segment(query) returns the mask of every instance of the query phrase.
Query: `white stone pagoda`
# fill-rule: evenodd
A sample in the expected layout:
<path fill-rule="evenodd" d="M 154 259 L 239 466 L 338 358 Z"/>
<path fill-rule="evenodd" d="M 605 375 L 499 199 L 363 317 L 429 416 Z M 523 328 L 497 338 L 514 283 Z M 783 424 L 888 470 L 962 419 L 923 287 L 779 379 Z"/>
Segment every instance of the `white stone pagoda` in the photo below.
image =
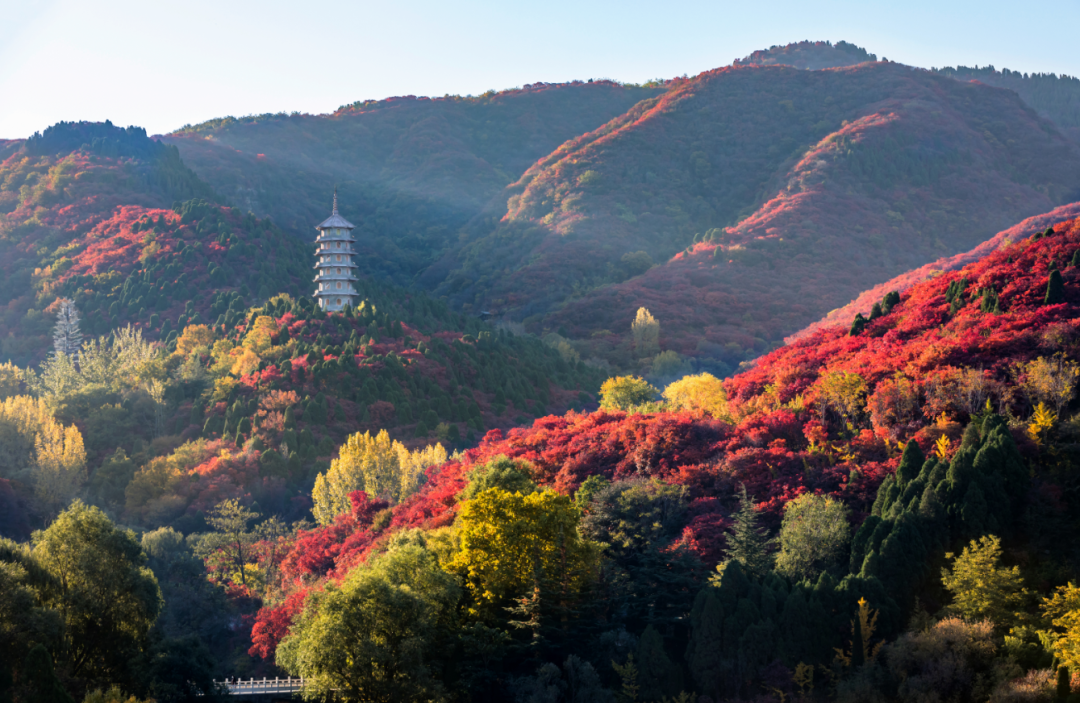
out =
<path fill-rule="evenodd" d="M 355 308 L 358 302 L 358 294 L 354 284 L 357 280 L 354 270 L 358 268 L 353 259 L 355 252 L 352 245 L 356 241 L 351 233 L 355 226 L 339 215 L 337 205 L 337 194 L 335 189 L 332 215 L 315 228 L 320 232 L 316 239 L 317 249 L 316 275 L 314 281 L 317 285 L 314 295 L 320 307 L 326 311 L 340 311 L 347 305 L 351 305 Z"/>

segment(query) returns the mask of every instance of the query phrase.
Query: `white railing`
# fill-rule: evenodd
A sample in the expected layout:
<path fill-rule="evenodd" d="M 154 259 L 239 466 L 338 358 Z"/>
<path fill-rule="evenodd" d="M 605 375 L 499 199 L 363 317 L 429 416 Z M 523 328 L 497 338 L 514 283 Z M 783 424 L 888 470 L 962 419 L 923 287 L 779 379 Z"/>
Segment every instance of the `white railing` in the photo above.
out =
<path fill-rule="evenodd" d="M 271 679 L 265 677 L 261 679 L 227 679 L 223 681 L 215 681 L 215 683 L 225 687 L 229 695 L 248 696 L 256 696 L 282 694 L 291 694 L 300 693 L 304 686 L 304 679 L 291 677 L 285 678 L 276 677 Z"/>

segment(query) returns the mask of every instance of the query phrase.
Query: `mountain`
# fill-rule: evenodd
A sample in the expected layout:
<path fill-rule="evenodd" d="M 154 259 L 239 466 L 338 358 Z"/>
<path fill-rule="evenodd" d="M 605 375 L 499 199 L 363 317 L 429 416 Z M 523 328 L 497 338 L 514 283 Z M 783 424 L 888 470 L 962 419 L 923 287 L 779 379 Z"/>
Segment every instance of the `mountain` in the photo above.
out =
<path fill-rule="evenodd" d="M 231 203 L 273 221 L 292 235 L 308 241 L 328 206 L 328 195 L 336 186 L 357 227 L 360 271 L 405 285 L 457 242 L 458 230 L 482 211 L 483 207 L 536 161 L 566 141 L 601 125 L 643 99 L 664 91 L 661 85 L 631 86 L 605 81 L 529 85 L 523 88 L 471 97 L 418 98 L 411 96 L 353 103 L 327 115 L 277 114 L 237 119 L 227 118 L 187 127 L 161 139 L 176 146 L 187 164 Z"/>
<path fill-rule="evenodd" d="M 1046 661 L 1034 638 L 1022 664 L 985 632 L 982 664 L 957 649 L 963 662 L 941 672 L 942 639 L 972 627 L 952 617 L 965 604 L 941 588 L 946 552 L 981 548 L 972 538 L 1002 534 L 1008 559 L 1047 594 L 1075 574 L 1075 471 L 1080 298 L 1080 220 L 1051 216 L 1053 228 L 887 298 L 885 310 L 859 330 L 820 329 L 759 359 L 753 368 L 724 382 L 726 406 L 713 415 L 676 406 L 605 410 L 538 419 L 532 426 L 488 433 L 479 446 L 427 471 L 427 481 L 417 493 L 396 505 L 360 490 L 336 521 L 293 536 L 255 622 L 252 653 L 277 660 L 296 673 L 295 647 L 310 652 L 314 612 L 321 628 L 344 622 L 323 600 L 379 576 L 396 559 L 427 552 L 436 573 L 458 575 L 461 651 L 434 651 L 427 663 L 441 686 L 475 690 L 474 676 L 484 676 L 486 700 L 510 700 L 524 686 L 560 686 L 587 671 L 593 686 L 617 689 L 626 676 L 618 662 L 632 652 L 641 670 L 688 673 L 666 684 L 644 676 L 661 692 L 684 690 L 721 699 L 766 686 L 793 691 L 805 667 L 830 664 L 858 637 L 874 646 L 863 670 L 838 666 L 839 700 L 868 700 L 907 672 L 930 671 L 964 691 L 971 667 L 1016 666 L 992 686 L 1050 687 L 1018 678 Z M 784 515 L 812 502 L 843 525 L 842 547 L 822 572 L 790 566 L 798 528 Z M 558 519 L 565 507 L 583 535 L 599 541 L 597 562 L 574 562 L 574 543 L 563 533 L 551 575 L 524 568 L 545 558 L 522 535 Z M 780 532 L 779 556 L 754 567 L 747 530 L 765 528 L 759 544 Z M 475 640 L 479 627 L 505 629 L 497 667 Z M 986 630 L 1016 617 L 1034 616 L 1035 606 L 1023 606 L 1024 615 L 996 612 Z M 486 550 L 488 562 L 467 562 L 469 550 Z M 399 589 L 431 583 L 426 572 L 423 581 L 404 578 Z M 485 611 L 483 597 L 511 606 Z M 850 634 L 860 615 L 873 624 Z M 479 594 L 477 583 L 505 590 Z"/>
<path fill-rule="evenodd" d="M 510 190 L 504 216 L 492 233 L 471 228 L 471 241 L 440 266 L 452 271 L 435 290 L 467 309 L 488 309 L 576 339 L 582 354 L 602 356 L 625 368 L 635 363 L 627 334 L 637 308 L 645 305 L 661 322 L 662 347 L 701 358 L 720 371 L 760 352 L 874 284 L 943 256 L 965 251 L 1011 223 L 1075 198 L 1080 182 L 1080 150 L 1010 92 L 958 81 L 891 63 L 864 63 L 846 68 L 807 72 L 784 66 L 733 66 L 674 83 L 663 96 L 644 101 L 616 120 L 569 143 L 532 167 Z"/>

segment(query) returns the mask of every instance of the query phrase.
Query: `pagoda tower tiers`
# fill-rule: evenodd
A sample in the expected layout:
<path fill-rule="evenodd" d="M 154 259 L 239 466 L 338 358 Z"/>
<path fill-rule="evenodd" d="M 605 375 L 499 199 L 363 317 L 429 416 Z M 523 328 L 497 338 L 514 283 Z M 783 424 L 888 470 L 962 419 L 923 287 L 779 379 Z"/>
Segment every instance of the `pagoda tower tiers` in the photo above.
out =
<path fill-rule="evenodd" d="M 355 287 L 356 278 L 355 271 L 358 267 L 353 260 L 355 239 L 351 233 L 355 226 L 339 215 L 337 207 L 337 194 L 335 189 L 332 215 L 316 227 L 319 233 L 316 239 L 317 249 L 316 275 L 314 281 L 317 285 L 314 295 L 320 307 L 326 311 L 339 311 L 350 305 L 355 308 L 358 303 L 358 294 Z"/>

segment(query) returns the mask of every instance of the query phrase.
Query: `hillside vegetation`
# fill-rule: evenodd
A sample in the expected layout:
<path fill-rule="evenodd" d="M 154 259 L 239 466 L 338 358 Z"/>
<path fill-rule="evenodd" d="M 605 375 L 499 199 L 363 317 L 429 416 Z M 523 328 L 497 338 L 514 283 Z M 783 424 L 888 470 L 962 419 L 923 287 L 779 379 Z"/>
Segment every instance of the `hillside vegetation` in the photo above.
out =
<path fill-rule="evenodd" d="M 582 354 L 603 356 L 624 369 L 637 363 L 628 332 L 637 308 L 644 306 L 661 322 L 661 348 L 702 358 L 720 371 L 758 353 L 874 284 L 940 257 L 969 249 L 1011 223 L 1071 198 L 1080 179 L 1080 151 L 1012 94 L 883 63 L 820 71 L 750 65 L 716 70 L 682 82 L 602 128 L 571 143 L 530 169 L 515 187 L 504 218 L 493 234 L 479 234 L 459 257 L 457 270 L 437 289 L 465 306 L 525 316 L 527 323 L 578 339 Z"/>
<path fill-rule="evenodd" d="M 380 685 L 367 666 L 335 668 L 327 657 L 343 627 L 365 645 L 371 635 L 350 617 L 374 618 L 373 582 L 387 594 L 445 583 L 427 620 L 409 621 L 428 657 L 423 671 L 410 665 L 392 691 L 469 691 L 473 700 L 508 700 L 524 691 L 586 687 L 595 701 L 631 685 L 656 700 L 685 691 L 731 701 L 761 689 L 815 699 L 909 701 L 947 686 L 967 701 L 1014 694 L 1050 695 L 1053 656 L 1064 657 L 1078 634 L 1053 613 L 1075 612 L 1076 545 L 1076 434 L 1080 221 L 1067 219 L 1028 241 L 1011 244 L 970 265 L 885 298 L 870 318 L 851 330 L 827 329 L 771 353 L 718 388 L 705 383 L 697 395 L 666 389 L 666 401 L 540 419 L 530 427 L 490 432 L 477 448 L 429 469 L 420 491 L 400 502 L 367 482 L 333 523 L 297 533 L 281 558 L 278 580 L 265 586 L 252 651 L 325 687 Z M 1025 583 L 1060 597 L 1057 606 L 1020 590 Z M 694 407 L 694 398 L 720 400 L 708 413 Z M 609 403 L 622 379 L 604 386 Z"/>
<path fill-rule="evenodd" d="M 433 264 L 440 254 L 456 245 L 459 228 L 480 214 L 485 205 L 536 161 L 569 139 L 593 129 L 630 108 L 635 102 L 663 91 L 660 86 L 626 86 L 605 81 L 592 83 L 542 84 L 474 97 L 418 98 L 411 96 L 353 103 L 329 115 L 284 114 L 216 120 L 183 129 L 163 139 L 177 147 L 186 162 L 232 204 L 273 221 L 294 236 L 309 241 L 329 205 L 327 194 L 338 186 L 342 203 L 349 203 L 351 221 L 356 222 L 360 272 L 404 284 Z"/>

